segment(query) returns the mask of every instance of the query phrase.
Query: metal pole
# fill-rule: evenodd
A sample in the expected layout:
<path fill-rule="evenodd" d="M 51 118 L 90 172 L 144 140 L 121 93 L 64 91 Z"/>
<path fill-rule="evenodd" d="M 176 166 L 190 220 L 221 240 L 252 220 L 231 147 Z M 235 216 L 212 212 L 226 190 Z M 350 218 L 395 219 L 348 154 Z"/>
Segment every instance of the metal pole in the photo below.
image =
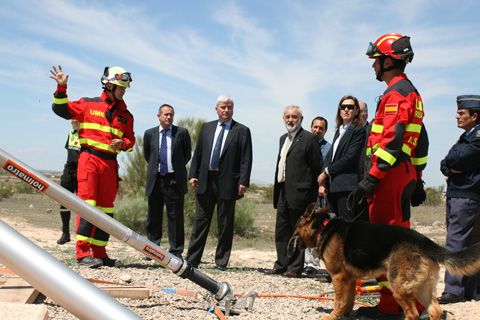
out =
<path fill-rule="evenodd" d="M 76 316 L 81 319 L 110 319 L 114 320 L 123 319 L 143 319 L 82 277 L 6 224 L 0 220 L 0 261 L 6 266 L 47 296 Z"/>
<path fill-rule="evenodd" d="M 226 295 L 233 296 L 233 292 L 227 283 L 219 283 L 194 268 L 181 258 L 177 257 L 145 238 L 141 236 L 119 222 L 52 181 L 41 173 L 35 170 L 9 154 L 0 148 L 0 166 L 5 170 L 31 186 L 33 188 L 55 200 L 62 205 L 73 211 L 89 222 L 103 230 L 114 237 L 126 243 L 135 249 L 150 257 L 179 276 L 190 280 L 214 294 L 217 299 L 223 299 Z"/>

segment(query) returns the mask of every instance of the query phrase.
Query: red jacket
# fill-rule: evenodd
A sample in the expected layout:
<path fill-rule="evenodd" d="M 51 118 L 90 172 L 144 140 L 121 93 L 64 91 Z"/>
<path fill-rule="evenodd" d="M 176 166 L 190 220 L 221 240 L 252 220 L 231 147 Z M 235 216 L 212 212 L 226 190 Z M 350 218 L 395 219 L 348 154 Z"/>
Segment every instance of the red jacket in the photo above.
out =
<path fill-rule="evenodd" d="M 134 119 L 123 100 L 118 102 L 112 102 L 104 91 L 100 97 L 92 98 L 82 98 L 77 101 L 69 101 L 66 92 L 67 86 L 57 86 L 57 90 L 54 94 L 54 102 L 52 106 L 53 111 L 58 115 L 66 119 L 77 119 L 80 123 L 79 138 L 81 146 L 91 148 L 108 153 L 119 153 L 119 150 L 115 151 L 109 145 L 113 139 L 122 139 L 124 143 L 121 151 L 132 151 L 135 143 L 135 134 L 133 130 Z M 110 123 L 107 116 L 109 110 L 114 110 Z"/>
<path fill-rule="evenodd" d="M 393 78 L 383 96 L 379 106 L 373 123 L 372 128 L 367 140 L 367 156 L 372 154 L 372 167 L 368 173 L 380 179 L 384 177 L 387 170 L 403 161 L 407 161 L 412 162 L 411 158 L 414 154 L 413 150 L 417 147 L 419 137 L 422 129 L 424 113 L 422 100 L 419 94 L 413 85 L 404 73 Z"/>

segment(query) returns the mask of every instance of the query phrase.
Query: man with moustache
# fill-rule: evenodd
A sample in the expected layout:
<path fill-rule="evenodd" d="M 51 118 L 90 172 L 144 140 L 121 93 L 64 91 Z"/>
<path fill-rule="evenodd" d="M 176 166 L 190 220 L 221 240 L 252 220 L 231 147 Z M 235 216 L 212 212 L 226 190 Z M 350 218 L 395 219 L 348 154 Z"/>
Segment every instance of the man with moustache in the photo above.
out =
<path fill-rule="evenodd" d="M 302 112 L 299 106 L 291 105 L 285 108 L 283 118 L 288 132 L 280 137 L 279 151 L 276 169 L 274 187 L 274 206 L 277 210 L 275 233 L 275 240 L 277 256 L 273 269 L 266 270 L 264 274 L 281 274 L 286 277 L 300 278 L 304 267 L 304 254 L 297 251 L 290 259 L 287 254 L 287 247 L 289 240 L 295 229 L 296 223 L 309 204 L 316 201 L 318 188 L 317 177 L 321 172 L 323 161 L 321 150 L 317 136 L 305 130 L 301 126 L 303 119 Z"/>
<path fill-rule="evenodd" d="M 457 126 L 465 131 L 452 147 L 445 158 L 441 161 L 440 170 L 447 178 L 446 203 L 446 214 L 447 228 L 446 247 L 449 251 L 458 252 L 473 245 L 473 232 L 476 221 L 480 213 L 480 95 L 463 95 L 457 97 Z M 438 301 L 442 304 L 454 303 L 476 299 L 477 289 L 476 277 L 455 276 L 446 271 L 445 276 L 445 289 Z"/>

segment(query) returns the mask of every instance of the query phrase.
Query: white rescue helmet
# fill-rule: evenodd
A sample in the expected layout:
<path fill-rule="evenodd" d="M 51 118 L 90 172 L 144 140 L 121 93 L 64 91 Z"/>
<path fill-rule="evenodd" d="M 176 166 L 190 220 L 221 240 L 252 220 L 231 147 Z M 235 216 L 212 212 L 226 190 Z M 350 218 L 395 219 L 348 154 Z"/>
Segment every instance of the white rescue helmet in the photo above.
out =
<path fill-rule="evenodd" d="M 104 73 L 101 78 L 102 85 L 103 84 L 111 83 L 113 84 L 128 88 L 130 88 L 130 82 L 132 81 L 131 74 L 121 67 L 105 67 Z"/>

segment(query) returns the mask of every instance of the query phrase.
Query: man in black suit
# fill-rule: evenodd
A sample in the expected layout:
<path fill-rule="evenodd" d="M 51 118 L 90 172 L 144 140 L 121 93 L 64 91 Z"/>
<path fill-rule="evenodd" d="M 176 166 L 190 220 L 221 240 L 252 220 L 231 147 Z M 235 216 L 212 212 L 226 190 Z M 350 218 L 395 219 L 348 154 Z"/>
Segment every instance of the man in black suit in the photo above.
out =
<path fill-rule="evenodd" d="M 252 163 L 252 146 L 250 129 L 232 119 L 234 103 L 231 97 L 227 95 L 222 95 L 217 98 L 216 111 L 219 119 L 204 124 L 201 129 L 192 160 L 189 177 L 189 183 L 197 191 L 195 220 L 186 259 L 196 268 L 200 264 L 215 206 L 217 206 L 218 230 L 218 243 L 215 258 L 215 263 L 218 270 L 225 271 L 230 257 L 233 237 L 235 206 L 236 200 L 241 198 L 249 186 Z"/>
<path fill-rule="evenodd" d="M 188 190 L 186 165 L 191 157 L 191 140 L 187 129 L 173 125 L 174 115 L 173 107 L 164 103 L 159 109 L 157 116 L 161 124 L 145 131 L 144 138 L 144 156 L 148 164 L 146 187 L 146 196 L 148 197 L 147 236 L 149 240 L 159 245 L 162 237 L 163 207 L 166 206 L 168 221 L 168 231 L 170 247 L 169 251 L 180 258 L 184 248 L 184 196 Z"/>
<path fill-rule="evenodd" d="M 266 270 L 264 274 L 281 274 L 287 277 L 301 277 L 304 266 L 304 254 L 297 251 L 290 259 L 287 255 L 287 245 L 295 229 L 296 223 L 309 204 L 316 201 L 318 187 L 317 178 L 321 171 L 323 163 L 320 145 L 316 136 L 301 127 L 303 117 L 300 107 L 291 105 L 285 108 L 283 117 L 288 132 L 280 137 L 279 152 L 277 162 L 274 187 L 274 206 L 277 210 L 275 237 L 277 259 L 273 269 Z"/>

